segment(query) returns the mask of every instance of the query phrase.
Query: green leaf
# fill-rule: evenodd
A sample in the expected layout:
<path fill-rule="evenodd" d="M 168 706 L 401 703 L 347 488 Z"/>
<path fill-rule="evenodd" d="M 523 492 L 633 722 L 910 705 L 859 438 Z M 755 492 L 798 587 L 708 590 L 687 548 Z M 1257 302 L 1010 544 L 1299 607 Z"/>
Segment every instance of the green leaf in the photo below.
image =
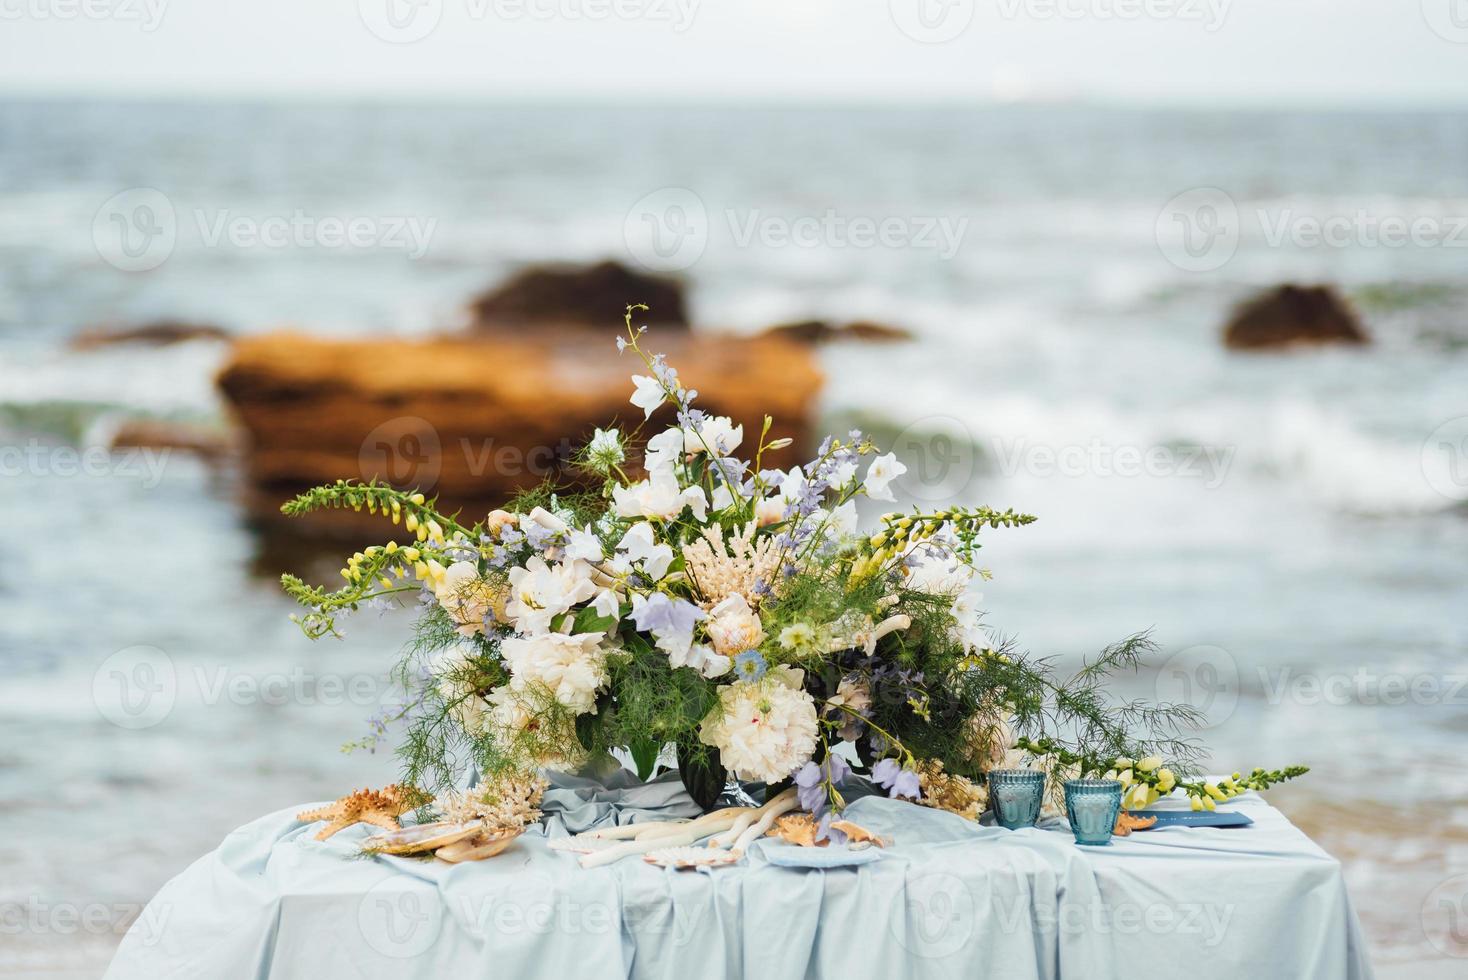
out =
<path fill-rule="evenodd" d="M 638 777 L 645 782 L 651 778 L 657 762 L 662 747 L 661 743 L 648 739 L 636 739 L 628 746 L 629 752 L 636 766 Z"/>

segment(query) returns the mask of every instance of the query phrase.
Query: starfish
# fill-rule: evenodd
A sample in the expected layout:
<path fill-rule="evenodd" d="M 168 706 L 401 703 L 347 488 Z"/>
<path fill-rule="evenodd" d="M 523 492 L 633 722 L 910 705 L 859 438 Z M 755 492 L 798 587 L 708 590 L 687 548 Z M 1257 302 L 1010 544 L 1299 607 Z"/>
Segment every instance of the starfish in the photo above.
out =
<path fill-rule="evenodd" d="M 1117 836 L 1129 836 L 1133 830 L 1147 830 L 1157 822 L 1157 816 L 1143 817 L 1124 811 L 1119 814 L 1113 833 Z"/>
<path fill-rule="evenodd" d="M 324 841 L 346 827 L 359 822 L 390 830 L 401 829 L 395 817 L 428 801 L 424 794 L 412 788 L 393 784 L 381 790 L 364 789 L 352 792 L 327 806 L 298 813 L 296 819 L 303 822 L 327 821 L 327 826 L 316 835 L 316 839 Z"/>

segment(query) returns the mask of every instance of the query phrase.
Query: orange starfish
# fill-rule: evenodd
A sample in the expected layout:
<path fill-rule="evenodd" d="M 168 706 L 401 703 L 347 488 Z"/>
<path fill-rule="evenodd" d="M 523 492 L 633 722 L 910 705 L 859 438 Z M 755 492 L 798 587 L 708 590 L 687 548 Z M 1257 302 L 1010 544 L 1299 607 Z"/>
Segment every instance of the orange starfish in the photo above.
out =
<path fill-rule="evenodd" d="M 325 840 L 346 827 L 359 822 L 390 830 L 401 829 L 395 817 L 428 801 L 428 797 L 413 788 L 392 784 L 381 790 L 364 789 L 355 791 L 327 806 L 297 814 L 297 820 L 304 822 L 326 821 L 328 825 L 315 836 L 317 840 Z"/>
<path fill-rule="evenodd" d="M 1157 816 L 1143 817 L 1124 811 L 1119 814 L 1113 832 L 1117 836 L 1128 836 L 1134 830 L 1147 830 L 1157 822 Z"/>

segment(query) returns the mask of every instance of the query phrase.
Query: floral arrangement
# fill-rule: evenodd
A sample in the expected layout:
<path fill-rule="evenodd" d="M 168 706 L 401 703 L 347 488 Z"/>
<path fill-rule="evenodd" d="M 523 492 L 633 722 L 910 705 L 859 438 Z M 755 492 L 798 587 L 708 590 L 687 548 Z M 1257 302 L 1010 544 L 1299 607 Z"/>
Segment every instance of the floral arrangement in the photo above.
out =
<path fill-rule="evenodd" d="M 856 771 L 893 796 L 975 817 L 986 804 L 982 775 L 997 765 L 1036 764 L 1060 773 L 1123 775 L 1129 807 L 1140 808 L 1176 789 L 1200 806 L 1304 772 L 1258 770 L 1217 785 L 1191 778 L 1199 749 L 1185 734 L 1197 721 L 1190 706 L 1117 702 L 1105 685 L 1116 670 L 1134 669 L 1153 646 L 1144 633 L 1115 644 L 1067 678 L 994 637 L 982 621 L 972 586 L 990 574 L 977 564 L 981 532 L 1025 526 L 1035 518 L 1012 510 L 960 507 L 883 514 L 870 534 L 859 530 L 857 501 L 894 502 L 892 484 L 906 468 L 859 431 L 823 441 L 811 462 L 782 471 L 762 466 L 766 455 L 791 443 L 771 437 L 771 418 L 757 434 L 696 408 L 696 396 L 661 355 L 646 352 L 630 306 L 618 349 L 641 360 L 630 400 L 642 417 L 634 430 L 597 429 L 576 460 L 585 479 L 573 487 L 538 487 L 472 524 L 439 511 L 423 494 L 372 482 L 343 481 L 307 492 L 282 507 L 286 514 L 345 507 L 381 515 L 410 536 L 355 553 L 341 572 L 346 584 L 332 592 L 283 575 L 283 586 L 306 610 L 295 618 L 310 637 L 339 636 L 339 616 L 415 596 L 422 605 L 414 640 L 397 672 L 404 700 L 374 719 L 370 746 L 401 725 L 405 783 L 433 790 L 451 786 L 470 765 L 492 778 L 511 779 L 543 769 L 599 770 L 629 761 L 643 779 L 674 764 L 695 801 L 710 808 L 730 778 L 796 788 L 804 810 L 827 821 L 843 807 L 842 785 Z M 673 421 L 643 440 L 642 430 L 670 414 Z"/>

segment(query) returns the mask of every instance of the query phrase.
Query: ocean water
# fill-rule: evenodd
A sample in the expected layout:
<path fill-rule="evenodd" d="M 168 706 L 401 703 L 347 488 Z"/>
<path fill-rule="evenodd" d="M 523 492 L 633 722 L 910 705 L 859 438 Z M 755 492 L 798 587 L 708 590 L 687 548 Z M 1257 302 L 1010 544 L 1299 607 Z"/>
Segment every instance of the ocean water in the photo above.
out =
<path fill-rule="evenodd" d="M 151 417 L 224 424 L 211 379 L 225 352 L 216 342 L 74 354 L 64 344 L 82 326 L 167 317 L 219 324 L 239 334 L 290 326 L 327 334 L 418 334 L 457 326 L 466 298 L 527 261 L 614 258 L 680 272 L 699 326 L 743 333 L 805 317 L 876 320 L 912 330 L 910 345 L 828 347 L 822 412 L 833 427 L 861 424 L 891 440 L 911 468 L 900 489 L 911 503 L 953 499 L 1029 510 L 1037 524 L 991 535 L 984 603 L 994 628 L 1066 666 L 1131 632 L 1150 628 L 1160 648 L 1157 666 L 1118 683 L 1118 693 L 1198 703 L 1218 770 L 1306 763 L 1313 773 L 1271 797 L 1343 864 L 1378 957 L 1386 961 L 1458 954 L 1445 912 L 1467 869 L 1468 589 L 1468 114 L 1205 112 L 1066 107 L 867 109 L 473 107 L 0 102 L 0 688 L 0 897 L 44 925 L 6 936 L 0 969 L 97 972 L 139 902 L 237 825 L 256 815 L 392 778 L 390 756 L 340 753 L 387 692 L 385 673 L 407 629 L 401 616 L 356 623 L 345 643 L 305 641 L 273 583 L 286 566 L 334 575 L 334 567 L 251 525 L 236 473 L 186 457 L 108 456 L 99 449 L 120 419 Z M 1255 290 L 1286 281 L 1335 283 L 1359 309 L 1375 340 L 1369 347 L 1244 356 L 1224 351 L 1218 332 L 1230 306 Z M 118 677 L 167 680 L 161 702 L 119 700 Z M 97 927 L 60 928 L 68 910 L 95 911 Z"/>

